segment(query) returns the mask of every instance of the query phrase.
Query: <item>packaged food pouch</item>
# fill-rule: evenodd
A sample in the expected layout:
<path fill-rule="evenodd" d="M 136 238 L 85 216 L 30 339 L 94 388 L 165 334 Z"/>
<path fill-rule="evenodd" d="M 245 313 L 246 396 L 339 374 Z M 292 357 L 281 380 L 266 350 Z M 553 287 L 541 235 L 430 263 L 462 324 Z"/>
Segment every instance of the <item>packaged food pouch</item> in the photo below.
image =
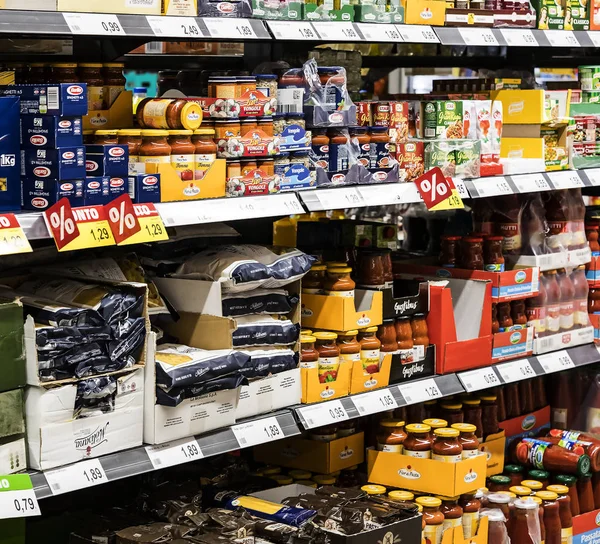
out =
<path fill-rule="evenodd" d="M 267 289 L 259 288 L 252 291 L 246 292 L 242 294 L 235 293 L 227 294 L 222 297 L 222 315 L 230 317 L 239 317 L 248 315 L 265 314 L 286 314 L 290 312 L 299 299 L 297 295 L 290 295 L 286 290 L 280 289 Z"/>
<path fill-rule="evenodd" d="M 211 393 L 231 389 L 235 389 L 243 385 L 248 385 L 248 380 L 241 374 L 234 374 L 206 381 L 195 385 L 166 389 L 160 386 L 156 386 L 156 404 L 166 406 L 173 407 L 177 406 L 186 399 L 190 399 Z"/>
<path fill-rule="evenodd" d="M 88 326 L 76 327 L 70 326 L 64 327 L 44 326 L 36 327 L 36 347 L 38 351 L 63 350 L 70 349 L 78 345 L 94 342 L 109 342 L 112 338 L 110 326 Z"/>
<path fill-rule="evenodd" d="M 273 345 L 288 345 L 292 344 L 298 340 L 300 328 L 300 324 L 293 324 L 289 319 L 277 319 L 271 316 L 246 316 L 236 319 L 237 328 L 232 333 L 232 341 L 234 347 Z"/>
<path fill-rule="evenodd" d="M 75 403 L 75 419 L 100 415 L 114 411 L 115 405 L 115 398 L 117 391 L 117 381 L 112 375 L 83 380 L 77 383 L 77 391 Z"/>
<path fill-rule="evenodd" d="M 247 348 L 239 350 L 249 356 L 252 362 L 248 368 L 241 370 L 242 374 L 248 378 L 254 378 L 267 376 L 294 369 L 298 367 L 298 354 L 290 349 L 273 349 Z"/>

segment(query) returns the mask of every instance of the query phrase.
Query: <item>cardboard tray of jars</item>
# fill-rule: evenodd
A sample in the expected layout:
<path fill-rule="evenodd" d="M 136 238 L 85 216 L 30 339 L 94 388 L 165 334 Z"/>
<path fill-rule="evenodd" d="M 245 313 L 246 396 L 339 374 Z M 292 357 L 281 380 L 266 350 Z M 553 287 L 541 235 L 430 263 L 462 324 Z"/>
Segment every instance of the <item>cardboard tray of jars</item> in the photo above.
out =
<path fill-rule="evenodd" d="M 400 183 L 400 175 L 398 163 L 394 163 L 391 167 L 367 168 L 360 164 L 354 164 L 348 170 L 344 170 L 329 172 L 319 167 L 316 168 L 316 183 L 317 187 L 328 187 L 344 185 L 370 184 L 391 183 Z"/>

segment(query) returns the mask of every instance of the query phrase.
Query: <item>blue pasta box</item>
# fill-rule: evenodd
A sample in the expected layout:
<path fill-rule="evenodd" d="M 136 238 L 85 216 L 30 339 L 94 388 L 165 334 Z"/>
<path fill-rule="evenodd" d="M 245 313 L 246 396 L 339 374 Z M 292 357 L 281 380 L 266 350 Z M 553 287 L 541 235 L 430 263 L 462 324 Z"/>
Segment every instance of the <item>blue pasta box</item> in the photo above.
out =
<path fill-rule="evenodd" d="M 19 98 L 9 97 L 0 99 L 0 211 L 14 211 L 20 209 L 20 172 L 21 166 L 19 148 Z"/>
<path fill-rule="evenodd" d="M 50 179 L 22 178 L 22 206 L 24 210 L 42 211 L 53 205 L 63 197 L 67 197 L 72 207 L 84 206 L 83 193 L 83 179 L 75 180 L 61 181 Z"/>
<path fill-rule="evenodd" d="M 81 117 L 59 117 L 47 115 L 30 116 L 21 116 L 21 148 L 55 148 L 77 146 L 83 146 L 82 121 Z"/>
<path fill-rule="evenodd" d="M 62 83 L 60 84 L 27 84 L 4 86 L 0 86 L 0 96 L 12 96 L 20 98 L 20 114 L 63 116 L 85 116 L 88 112 L 87 87 L 86 83 Z"/>
<path fill-rule="evenodd" d="M 136 174 L 129 176 L 129 195 L 134 203 L 158 203 L 161 201 L 160 180 L 160 174 Z"/>
<path fill-rule="evenodd" d="M 82 145 L 78 147 L 66 147 L 54 149 L 25 149 L 21 151 L 22 164 L 21 165 L 21 172 L 22 176 L 30 178 L 45 178 L 63 180 L 79 179 L 84 178 L 86 174 L 85 167 L 85 149 Z"/>
<path fill-rule="evenodd" d="M 310 171 L 302 164 L 292 164 L 285 172 L 281 178 L 280 183 L 280 191 L 287 191 L 312 188 L 316 186 L 316 177 L 315 173 Z"/>
<path fill-rule="evenodd" d="M 122 177 L 127 178 L 129 166 L 129 150 L 127 145 L 86 145 L 86 170 L 87 176 L 99 176 Z"/>
<path fill-rule="evenodd" d="M 126 193 L 128 188 L 127 183 L 127 177 L 94 176 L 85 178 L 84 185 L 84 205 L 88 206 L 93 205 L 103 205 L 107 204 L 121 195 Z"/>

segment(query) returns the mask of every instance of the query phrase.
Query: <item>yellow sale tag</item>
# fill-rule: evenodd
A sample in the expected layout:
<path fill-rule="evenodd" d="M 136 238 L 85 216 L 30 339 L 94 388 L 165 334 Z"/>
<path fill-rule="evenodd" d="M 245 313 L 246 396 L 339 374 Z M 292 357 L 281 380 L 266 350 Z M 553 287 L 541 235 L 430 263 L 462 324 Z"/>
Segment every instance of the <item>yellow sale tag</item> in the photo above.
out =
<path fill-rule="evenodd" d="M 32 252 L 32 248 L 21 227 L 15 215 L 10 214 L 0 214 L 0 255 L 5 255 Z"/>
<path fill-rule="evenodd" d="M 138 204 L 133 204 L 134 211 L 141 228 L 140 231 L 134 234 L 118 245 L 127 245 L 151 242 L 163 241 L 169 239 L 166 227 L 165 227 L 158 211 L 152 203 L 142 203 Z"/>
<path fill-rule="evenodd" d="M 80 235 L 58 251 L 68 251 L 109 246 L 115 244 L 115 240 L 103 206 L 100 205 L 96 206 L 87 206 L 71 209 Z"/>
<path fill-rule="evenodd" d="M 436 211 L 454 209 L 460 209 L 464 208 L 464 204 L 456 188 L 452 189 L 449 197 L 438 204 L 433 206 L 429 211 Z"/>

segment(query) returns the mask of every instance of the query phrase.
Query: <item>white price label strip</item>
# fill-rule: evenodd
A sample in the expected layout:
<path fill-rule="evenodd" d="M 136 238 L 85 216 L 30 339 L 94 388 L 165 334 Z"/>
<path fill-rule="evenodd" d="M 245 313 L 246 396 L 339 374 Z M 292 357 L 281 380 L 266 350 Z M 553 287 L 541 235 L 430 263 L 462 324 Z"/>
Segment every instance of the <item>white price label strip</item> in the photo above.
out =
<path fill-rule="evenodd" d="M 407 403 L 408 404 L 414 404 L 442 397 L 442 394 L 433 378 L 421 380 L 398 386 L 399 389 Z"/>
<path fill-rule="evenodd" d="M 453 178 L 453 181 L 456 188 L 460 197 L 463 199 L 468 198 L 466 199 L 470 198 L 470 195 L 465 184 L 463 180 Z"/>
<path fill-rule="evenodd" d="M 535 377 L 536 374 L 531 365 L 527 359 L 518 360 L 496 365 L 496 367 L 505 383 L 510 383 Z"/>
<path fill-rule="evenodd" d="M 576 367 L 567 350 L 561 350 L 559 351 L 536 356 L 542 367 L 546 373 L 552 373 Z"/>
<path fill-rule="evenodd" d="M 314 191 L 323 209 L 328 210 L 350 208 L 363 206 L 364 204 L 363 200 L 359 192 L 354 188 L 341 188 L 339 189 L 327 189 Z"/>
<path fill-rule="evenodd" d="M 365 206 L 377 206 L 397 204 L 404 202 L 406 202 L 405 195 L 409 184 L 392 183 L 385 186 L 375 185 L 359 187 L 356 189 L 358 192 Z"/>
<path fill-rule="evenodd" d="M 306 21 L 267 21 L 268 26 L 273 32 L 276 39 L 297 40 L 317 40 L 320 38 L 310 22 Z"/>
<path fill-rule="evenodd" d="M 272 417 L 232 426 L 231 428 L 241 448 L 249 447 L 285 438 L 284 434 L 276 417 Z"/>
<path fill-rule="evenodd" d="M 487 197 L 513 194 L 513 191 L 504 177 L 498 176 L 500 177 L 493 177 L 474 179 L 472 182 L 480 197 Z"/>
<path fill-rule="evenodd" d="M 530 174 L 512 175 L 511 178 L 520 193 L 536 192 L 552 190 L 549 184 L 542 173 L 536 173 L 534 174 Z"/>
<path fill-rule="evenodd" d="M 67 13 L 63 13 L 65 21 L 73 34 L 109 35 L 126 35 L 116 15 L 109 14 Z"/>
<path fill-rule="evenodd" d="M 347 22 L 337 22 L 330 21 L 326 22 L 314 22 L 313 25 L 323 40 L 340 41 L 363 41 L 354 28 L 353 23 Z"/>
<path fill-rule="evenodd" d="M 358 23 L 359 28 L 367 41 L 378 42 L 403 42 L 399 32 L 395 26 L 390 24 L 362 23 Z"/>
<path fill-rule="evenodd" d="M 23 518 L 21 517 L 39 516 L 41 513 L 35 493 L 33 489 L 30 476 L 26 474 L 21 474 L 0 477 L 0 519 Z"/>
<path fill-rule="evenodd" d="M 366 415 L 395 409 L 399 406 L 389 389 L 382 389 L 354 396 L 353 395 L 352 399 L 360 415 Z"/>
<path fill-rule="evenodd" d="M 509 46 L 517 46 L 532 47 L 539 46 L 532 31 L 527 29 L 500 29 L 503 37 Z"/>
<path fill-rule="evenodd" d="M 585 172 L 590 182 L 593 186 L 600 186 L 600 168 L 594 168 L 592 169 L 586 169 Z"/>
<path fill-rule="evenodd" d="M 241 38 L 250 39 L 257 38 L 256 34 L 253 29 L 249 20 L 237 18 L 225 18 L 205 17 L 203 20 L 212 38 Z"/>
<path fill-rule="evenodd" d="M 483 28 L 460 28 L 459 32 L 463 40 L 467 46 L 492 46 L 499 45 L 498 41 L 493 33 L 491 29 Z"/>
<path fill-rule="evenodd" d="M 431 26 L 415 25 L 395 25 L 403 41 L 409 43 L 439 43 L 439 38 L 433 30 Z"/>
<path fill-rule="evenodd" d="M 487 367 L 470 371 L 458 373 L 458 376 L 464 387 L 467 392 L 477 391 L 500 385 L 501 383 L 493 368 Z"/>
<path fill-rule="evenodd" d="M 600 32 L 596 31 L 588 31 L 588 35 L 594 46 L 595 47 L 600 47 Z"/>
<path fill-rule="evenodd" d="M 160 469 L 189 462 L 203 458 L 203 454 L 195 438 L 185 438 L 180 440 L 163 444 L 148 446 L 145 448 L 154 469 Z"/>
<path fill-rule="evenodd" d="M 581 47 L 573 32 L 572 31 L 558 30 L 543 30 L 546 36 L 552 47 Z"/>
<path fill-rule="evenodd" d="M 565 189 L 583 187 L 584 183 L 576 171 L 562 171 L 560 172 L 552 172 L 548 173 L 549 178 L 556 189 Z"/>
<path fill-rule="evenodd" d="M 99 459 L 91 459 L 93 460 L 82 461 L 72 465 L 45 472 L 45 476 L 50 488 L 51 492 L 56 495 L 98 485 L 107 483 L 108 479 Z"/>
<path fill-rule="evenodd" d="M 202 37 L 203 35 L 196 21 L 193 17 L 181 17 L 159 16 L 147 16 L 146 18 L 155 36 L 160 37 L 179 37 L 187 39 Z"/>
<path fill-rule="evenodd" d="M 348 413 L 347 413 L 340 400 L 333 400 L 314 405 L 309 406 L 299 409 L 306 423 L 308 429 L 332 424 L 349 419 Z"/>

